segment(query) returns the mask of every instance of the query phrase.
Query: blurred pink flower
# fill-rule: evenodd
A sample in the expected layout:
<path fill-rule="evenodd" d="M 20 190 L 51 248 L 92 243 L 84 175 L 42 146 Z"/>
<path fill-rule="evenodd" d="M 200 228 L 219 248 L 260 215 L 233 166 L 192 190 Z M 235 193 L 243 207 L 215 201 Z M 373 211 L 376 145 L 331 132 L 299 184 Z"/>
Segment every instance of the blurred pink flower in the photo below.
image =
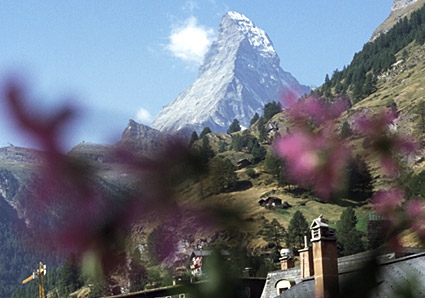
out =
<path fill-rule="evenodd" d="M 123 185 L 113 185 L 106 179 L 104 169 L 91 162 L 61 152 L 61 140 L 66 136 L 61 129 L 66 126 L 74 113 L 74 110 L 66 106 L 50 114 L 37 114 L 37 109 L 27 106 L 29 99 L 22 84 L 12 80 L 4 86 L 2 99 L 12 114 L 19 127 L 36 141 L 42 149 L 43 162 L 36 168 L 37 172 L 26 197 L 21 201 L 30 225 L 45 249 L 51 251 L 54 247 L 63 252 L 73 252 L 81 257 L 90 256 L 107 272 L 116 268 L 118 263 L 125 263 L 125 254 L 131 229 L 135 223 L 144 218 L 154 216 L 160 221 L 165 222 L 174 219 L 173 228 L 182 223 L 176 220 L 176 214 L 191 214 L 192 221 L 197 223 L 196 230 L 215 225 L 216 214 L 210 208 L 207 212 L 197 211 L 191 206 L 180 206 L 175 194 L 174 182 L 181 177 L 182 171 L 187 175 L 202 172 L 197 156 L 190 152 L 184 142 L 170 137 L 167 143 L 150 158 L 143 157 L 127 145 L 111 147 L 110 156 L 115 163 L 114 170 L 119 171 L 128 178 Z M 162 248 L 161 254 L 168 257 L 176 247 L 171 238 Z M 108 188 L 121 187 L 119 191 Z"/>
<path fill-rule="evenodd" d="M 316 194 L 325 199 L 329 199 L 334 192 L 344 187 L 344 169 L 351 157 L 351 151 L 345 142 L 339 136 L 335 129 L 334 119 L 341 114 L 348 106 L 345 100 L 339 101 L 333 105 L 325 103 L 322 99 L 310 97 L 295 102 L 291 100 L 290 105 L 287 104 L 286 113 L 291 121 L 293 132 L 276 140 L 275 145 L 275 152 L 287 162 L 289 177 L 299 184 L 312 186 Z"/>
<path fill-rule="evenodd" d="M 33 138 L 39 146 L 49 153 L 55 155 L 61 151 L 61 143 L 63 136 L 63 129 L 68 125 L 70 120 L 75 116 L 75 109 L 68 106 L 61 107 L 55 112 L 50 115 L 39 113 L 37 111 L 34 107 L 29 106 L 29 99 L 26 93 L 26 89 L 21 81 L 16 78 L 8 80 L 4 86 L 3 95 L 6 106 L 12 115 L 12 119 L 16 120 L 16 125 L 23 131 L 28 133 L 29 137 Z"/>
<path fill-rule="evenodd" d="M 372 202 L 375 210 L 378 214 L 393 222 L 397 221 L 396 213 L 398 212 L 401 207 L 405 196 L 404 191 L 398 188 L 393 188 L 389 190 L 380 190 L 374 193 L 372 198 Z"/>
<path fill-rule="evenodd" d="M 366 149 L 369 154 L 377 159 L 381 167 L 383 174 L 390 177 L 396 177 L 399 173 L 400 167 L 399 163 L 400 155 L 404 156 L 415 153 L 418 147 L 417 143 L 412 139 L 402 136 L 396 133 L 396 120 L 399 116 L 399 112 L 393 108 L 382 111 L 382 112 L 375 115 L 371 116 L 365 114 L 359 115 L 355 118 L 355 125 L 354 125 L 356 132 L 365 138 Z"/>
<path fill-rule="evenodd" d="M 332 122 L 345 111 L 346 111 L 349 106 L 349 100 L 342 98 L 332 103 L 326 103 L 322 98 L 310 97 L 300 99 L 297 101 L 293 100 L 293 95 L 288 98 L 284 97 L 282 100 L 283 104 L 287 112 L 287 116 L 294 125 L 305 128 L 311 128 L 311 125 L 318 127 L 324 125 L 328 122 Z"/>
<path fill-rule="evenodd" d="M 351 156 L 351 150 L 341 141 L 323 133 L 317 134 L 310 134 L 300 131 L 288 135 L 277 140 L 275 144 L 275 152 L 286 161 L 288 168 L 288 174 L 294 181 L 302 185 L 311 185 L 316 194 L 325 199 L 329 199 L 332 194 L 343 187 L 344 183 L 344 169 Z"/>
<path fill-rule="evenodd" d="M 425 203 L 422 201 L 418 199 L 413 199 L 407 203 L 406 210 L 406 215 L 411 227 L 416 233 L 419 237 L 424 237 L 425 235 Z"/>

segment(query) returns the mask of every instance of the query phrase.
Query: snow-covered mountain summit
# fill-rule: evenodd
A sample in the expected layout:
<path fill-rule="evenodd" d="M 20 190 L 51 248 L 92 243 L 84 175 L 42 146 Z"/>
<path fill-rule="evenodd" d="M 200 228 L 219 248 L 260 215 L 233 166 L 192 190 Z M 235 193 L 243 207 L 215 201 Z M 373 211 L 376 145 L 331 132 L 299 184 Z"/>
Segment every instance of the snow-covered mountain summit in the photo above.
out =
<path fill-rule="evenodd" d="M 309 88 L 301 85 L 291 74 L 282 70 L 279 58 L 270 39 L 263 30 L 255 26 L 253 22 L 245 16 L 236 12 L 228 12 L 222 19 L 219 27 L 217 40 L 211 46 L 204 59 L 204 64 L 200 67 L 198 78 L 171 103 L 164 107 L 154 121 L 151 126 L 162 131 L 176 132 L 174 131 L 200 132 L 203 128 L 208 126 L 214 132 L 225 132 L 234 119 L 238 119 L 242 126 L 248 127 L 251 119 L 256 112 L 261 115 L 265 104 L 274 101 L 279 101 L 281 93 L 289 89 L 299 95 L 309 92 Z"/>

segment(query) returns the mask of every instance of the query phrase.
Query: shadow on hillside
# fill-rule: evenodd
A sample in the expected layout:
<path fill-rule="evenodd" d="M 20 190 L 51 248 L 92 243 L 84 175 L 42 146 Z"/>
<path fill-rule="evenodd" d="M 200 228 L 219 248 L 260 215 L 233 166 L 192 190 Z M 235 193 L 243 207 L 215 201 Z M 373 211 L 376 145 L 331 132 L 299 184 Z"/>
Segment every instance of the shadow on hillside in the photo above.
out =
<path fill-rule="evenodd" d="M 316 196 L 309 190 L 305 188 L 299 187 L 291 187 L 293 188 L 284 189 L 286 193 L 290 194 L 296 198 L 311 200 L 326 204 L 329 203 L 338 205 L 342 207 L 359 207 L 364 205 L 368 203 L 370 199 L 372 194 L 368 192 L 350 192 L 347 194 L 339 194 L 334 196 L 328 200 L 321 199 Z"/>
<path fill-rule="evenodd" d="M 253 185 L 252 182 L 248 180 L 244 180 L 240 181 L 237 181 L 233 187 L 228 189 L 228 192 L 239 191 L 243 191 L 249 189 L 254 186 Z"/>
<path fill-rule="evenodd" d="M 297 186 L 291 186 L 293 187 L 285 188 L 285 192 L 292 195 L 297 198 L 311 198 L 312 196 L 312 194 L 310 190 Z"/>

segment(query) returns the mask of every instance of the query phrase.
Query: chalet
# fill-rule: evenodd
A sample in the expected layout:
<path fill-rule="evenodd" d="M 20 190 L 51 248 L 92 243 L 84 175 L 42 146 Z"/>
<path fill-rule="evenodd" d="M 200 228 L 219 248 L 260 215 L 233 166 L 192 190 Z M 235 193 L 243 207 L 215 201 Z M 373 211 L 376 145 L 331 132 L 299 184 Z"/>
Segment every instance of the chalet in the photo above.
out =
<path fill-rule="evenodd" d="M 282 205 L 282 200 L 276 197 L 268 197 L 266 200 L 262 199 L 258 202 L 261 207 L 271 208 L 276 207 L 281 207 Z"/>
<path fill-rule="evenodd" d="M 237 169 L 242 169 L 251 165 L 253 163 L 247 159 L 240 159 L 242 160 L 238 160 L 237 163 Z"/>
<path fill-rule="evenodd" d="M 396 297 L 402 291 L 412 297 L 425 297 L 425 284 L 423 280 L 425 273 L 425 251 L 417 249 L 406 249 L 400 253 L 388 253 L 378 256 L 376 252 L 371 251 L 345 257 L 337 258 L 336 237 L 334 229 L 330 228 L 324 218 L 320 217 L 313 221 L 310 227 L 312 235 L 310 247 L 305 240 L 305 248 L 299 251 L 300 267 L 295 267 L 292 259 L 283 254 L 281 260 L 281 270 L 272 272 L 268 274 L 261 298 L 314 297 Z"/>

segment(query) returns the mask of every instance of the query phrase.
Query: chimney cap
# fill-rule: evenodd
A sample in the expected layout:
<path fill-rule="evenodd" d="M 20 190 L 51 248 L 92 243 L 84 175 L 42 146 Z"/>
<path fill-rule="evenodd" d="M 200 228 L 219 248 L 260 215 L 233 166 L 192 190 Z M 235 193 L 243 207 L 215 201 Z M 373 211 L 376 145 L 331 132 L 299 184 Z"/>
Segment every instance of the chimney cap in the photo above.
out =
<path fill-rule="evenodd" d="M 328 220 L 324 219 L 322 215 L 321 214 L 318 218 L 314 219 L 310 227 L 311 231 L 311 240 L 312 242 L 320 240 L 329 240 L 336 241 L 336 238 L 335 229 L 331 228 L 328 224 Z"/>
<path fill-rule="evenodd" d="M 286 259 L 292 259 L 293 255 L 292 257 L 292 250 L 287 248 L 282 248 L 280 251 L 281 258 Z"/>
<path fill-rule="evenodd" d="M 318 218 L 314 219 L 310 227 L 311 231 L 312 229 L 316 229 L 322 227 L 329 227 L 328 224 L 328 220 L 324 218 L 322 214 L 320 214 L 320 216 Z"/>

